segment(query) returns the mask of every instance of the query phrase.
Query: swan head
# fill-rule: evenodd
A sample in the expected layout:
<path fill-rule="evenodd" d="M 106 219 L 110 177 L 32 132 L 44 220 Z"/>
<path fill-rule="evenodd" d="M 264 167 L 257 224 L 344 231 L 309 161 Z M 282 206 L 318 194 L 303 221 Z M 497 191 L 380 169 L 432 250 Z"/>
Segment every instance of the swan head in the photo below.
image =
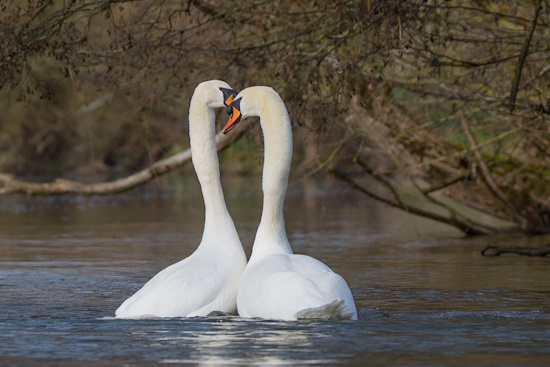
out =
<path fill-rule="evenodd" d="M 237 94 L 238 93 L 230 88 L 220 87 L 219 88 L 223 95 L 223 102 L 224 106 L 228 107 L 233 101 L 235 97 Z"/>
<path fill-rule="evenodd" d="M 208 107 L 213 108 L 217 108 L 226 107 L 231 104 L 238 93 L 229 86 L 226 82 L 219 80 L 211 80 L 200 83 L 195 90 L 195 94 L 199 95 L 203 100 Z"/>
<path fill-rule="evenodd" d="M 278 95 L 271 87 L 259 86 L 253 86 L 255 87 L 250 87 L 243 90 L 238 94 L 227 108 L 227 112 L 230 117 L 223 130 L 224 135 L 231 130 L 243 119 L 252 116 L 260 116 L 264 101 L 270 97 L 275 96 L 280 99 Z"/>

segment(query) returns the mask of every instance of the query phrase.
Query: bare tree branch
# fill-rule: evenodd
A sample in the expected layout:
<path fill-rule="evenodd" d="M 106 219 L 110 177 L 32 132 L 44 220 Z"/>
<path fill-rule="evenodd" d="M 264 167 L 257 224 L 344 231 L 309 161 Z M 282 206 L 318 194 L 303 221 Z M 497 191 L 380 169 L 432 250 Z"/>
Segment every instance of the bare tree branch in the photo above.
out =
<path fill-rule="evenodd" d="M 156 162 L 149 167 L 141 171 L 126 177 L 109 182 L 85 184 L 79 182 L 62 179 L 58 179 L 52 182 L 46 183 L 34 183 L 26 182 L 15 179 L 12 175 L 4 173 L 0 173 L 0 183 L 3 183 L 3 187 L 0 187 L 0 195 L 19 193 L 30 195 L 71 194 L 94 195 L 101 195 L 126 191 L 143 184 L 157 177 L 165 174 L 187 163 L 191 160 L 191 151 L 190 148 L 173 156 Z M 219 153 L 243 136 L 246 131 L 250 128 L 251 124 L 244 121 L 231 134 L 225 135 L 221 132 L 216 135 L 216 145 Z"/>
<path fill-rule="evenodd" d="M 542 256 L 542 257 L 550 255 L 550 244 L 537 248 L 521 247 L 503 247 L 499 246 L 491 245 L 486 246 L 481 252 L 482 256 L 491 257 L 499 256 L 506 253 L 513 254 L 529 256 Z"/>
<path fill-rule="evenodd" d="M 524 63 L 529 50 L 529 48 L 533 34 L 534 33 L 539 13 L 542 7 L 542 0 L 533 0 L 534 6 L 533 12 L 531 16 L 526 37 L 522 46 L 519 57 L 516 67 L 515 71 L 510 94 L 510 112 L 514 112 L 518 89 L 518 88 Z"/>

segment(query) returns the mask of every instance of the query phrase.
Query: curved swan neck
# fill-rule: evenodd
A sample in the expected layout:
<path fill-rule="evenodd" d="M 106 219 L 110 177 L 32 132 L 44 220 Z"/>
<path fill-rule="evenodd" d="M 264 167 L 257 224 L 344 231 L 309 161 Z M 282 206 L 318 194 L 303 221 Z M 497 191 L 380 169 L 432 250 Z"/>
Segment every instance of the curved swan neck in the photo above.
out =
<path fill-rule="evenodd" d="M 286 234 L 283 210 L 292 156 L 292 131 L 289 116 L 284 103 L 277 93 L 270 88 L 263 88 L 255 92 L 255 98 L 261 99 L 260 120 L 264 138 L 264 163 L 262 185 L 264 196 L 262 216 L 254 244 L 253 253 L 256 258 L 275 253 L 292 253 Z"/>
<path fill-rule="evenodd" d="M 205 205 L 205 226 L 203 236 L 203 242 L 208 235 L 216 232 L 221 223 L 227 222 L 234 230 L 234 225 L 228 213 L 220 180 L 219 164 L 215 140 L 215 110 L 207 105 L 203 95 L 200 90 L 196 90 L 191 100 L 189 115 L 189 122 L 190 140 L 193 165 L 200 183 Z"/>

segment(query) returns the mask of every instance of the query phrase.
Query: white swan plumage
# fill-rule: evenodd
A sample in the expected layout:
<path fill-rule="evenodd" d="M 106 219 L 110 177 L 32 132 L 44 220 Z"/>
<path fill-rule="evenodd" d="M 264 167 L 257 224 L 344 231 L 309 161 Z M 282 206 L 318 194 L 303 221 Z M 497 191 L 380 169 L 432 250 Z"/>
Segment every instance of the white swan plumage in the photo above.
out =
<path fill-rule="evenodd" d="M 232 219 L 227 210 L 220 181 L 219 165 L 215 141 L 215 109 L 223 107 L 230 103 L 236 93 L 223 81 L 212 80 L 199 84 L 196 88 L 190 103 L 189 126 L 193 164 L 200 183 L 205 205 L 205 221 L 202 239 L 197 249 L 188 257 L 164 269 L 147 282 L 144 286 L 128 299 L 116 310 L 115 315 L 120 318 L 157 317 L 183 317 L 206 316 L 212 312 L 236 313 L 236 298 L 239 281 L 246 265 L 246 257 Z"/>
<path fill-rule="evenodd" d="M 243 317 L 258 317 L 268 319 L 288 320 L 307 319 L 357 319 L 357 313 L 352 294 L 345 280 L 320 261 L 310 256 L 293 254 L 286 233 L 283 212 L 283 207 L 292 156 L 292 131 L 287 109 L 279 95 L 270 87 L 255 86 L 247 88 L 240 92 L 228 108 L 231 117 L 224 129 L 224 134 L 232 129 L 241 119 L 250 116 L 259 116 L 264 138 L 264 162 L 262 186 L 264 197 L 262 216 L 257 232 L 249 262 L 240 281 L 237 299 L 238 314 Z"/>

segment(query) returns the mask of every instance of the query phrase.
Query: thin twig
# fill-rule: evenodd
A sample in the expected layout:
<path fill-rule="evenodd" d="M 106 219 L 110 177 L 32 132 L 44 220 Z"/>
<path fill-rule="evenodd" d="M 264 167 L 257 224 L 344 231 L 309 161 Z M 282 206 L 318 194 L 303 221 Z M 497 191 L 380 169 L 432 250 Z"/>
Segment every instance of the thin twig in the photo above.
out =
<path fill-rule="evenodd" d="M 512 84 L 509 103 L 510 105 L 510 112 L 514 112 L 516 101 L 518 89 L 524 62 L 528 53 L 529 48 L 533 34 L 535 30 L 536 25 L 539 13 L 542 7 L 542 3 L 541 0 L 533 0 L 534 6 L 533 12 L 531 16 L 526 37 L 522 46 L 516 67 Z"/>
<path fill-rule="evenodd" d="M 468 173 L 463 173 L 449 180 L 429 187 L 422 190 L 421 189 L 422 193 L 426 195 L 436 191 L 438 191 L 453 185 L 459 182 L 461 182 L 469 178 L 470 174 Z"/>

